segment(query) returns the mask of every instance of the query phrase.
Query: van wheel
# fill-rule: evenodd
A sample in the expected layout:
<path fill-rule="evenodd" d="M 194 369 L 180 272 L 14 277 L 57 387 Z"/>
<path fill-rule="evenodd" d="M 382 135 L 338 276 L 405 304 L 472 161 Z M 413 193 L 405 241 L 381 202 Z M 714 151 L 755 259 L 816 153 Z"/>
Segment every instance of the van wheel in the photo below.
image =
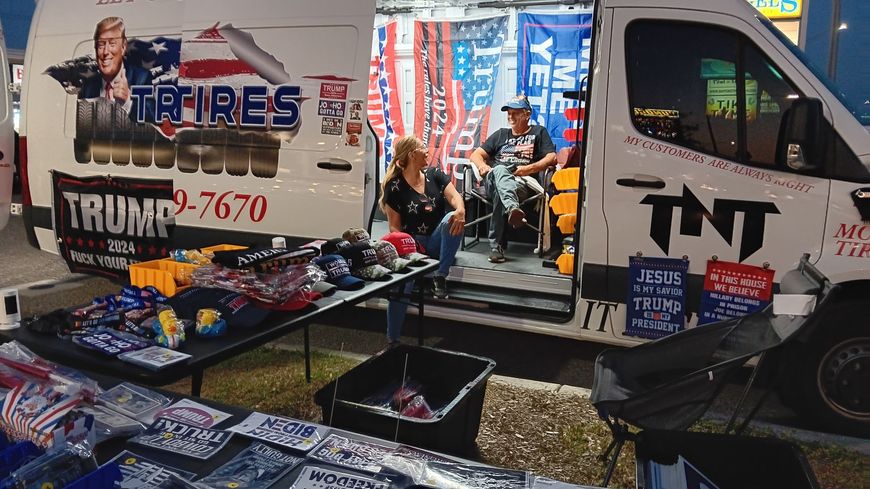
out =
<path fill-rule="evenodd" d="M 830 327 L 818 331 L 807 345 L 806 355 L 798 360 L 797 387 L 801 399 L 793 405 L 806 419 L 815 420 L 830 430 L 853 436 L 870 437 L 870 347 L 870 326 L 866 319 L 866 304 L 856 301 L 848 301 L 833 306 L 833 310 L 821 323 Z"/>
<path fill-rule="evenodd" d="M 94 121 L 93 120 L 93 102 L 86 100 L 78 100 L 76 114 L 76 134 L 74 140 L 74 152 L 75 158 L 78 163 L 90 163 L 91 159 L 91 142 L 93 138 Z"/>
<path fill-rule="evenodd" d="M 167 139 L 161 135 L 157 135 L 153 147 L 153 152 L 154 162 L 157 167 L 163 169 L 170 169 L 174 167 L 176 155 L 176 146 L 175 142 Z"/>
<path fill-rule="evenodd" d="M 131 158 L 134 165 L 143 168 L 150 167 L 152 163 L 155 135 L 156 131 L 150 124 L 142 123 L 132 123 L 131 138 Z"/>
<path fill-rule="evenodd" d="M 227 174 L 234 176 L 243 176 L 248 174 L 251 149 L 251 138 L 250 134 L 240 134 L 234 131 L 227 131 L 227 142 L 225 156 L 225 167 Z"/>
<path fill-rule="evenodd" d="M 112 151 L 112 161 L 117 165 L 124 166 L 130 164 L 130 142 L 132 135 L 132 122 L 127 114 L 119 104 L 113 102 L 112 106 L 113 122 Z"/>
<path fill-rule="evenodd" d="M 272 178 L 276 176 L 277 172 L 280 144 L 280 139 L 274 136 L 267 134 L 257 135 L 253 138 L 254 144 L 251 150 L 250 163 L 251 173 L 255 176 L 263 178 Z"/>
<path fill-rule="evenodd" d="M 111 161 L 113 129 L 113 119 L 112 110 L 115 102 L 102 99 L 93 100 L 94 106 L 94 143 L 92 147 L 94 161 L 99 164 L 107 164 Z"/>
<path fill-rule="evenodd" d="M 202 151 L 200 155 L 200 165 L 203 172 L 207 174 L 214 175 L 221 174 L 224 169 L 224 163 L 226 156 L 227 134 L 225 129 L 208 129 L 202 131 Z"/>
<path fill-rule="evenodd" d="M 187 173 L 195 173 L 199 170 L 200 160 L 199 152 L 202 140 L 200 130 L 192 129 L 194 130 L 177 131 L 175 140 L 177 147 L 177 153 L 176 157 L 178 169 L 182 172 Z"/>

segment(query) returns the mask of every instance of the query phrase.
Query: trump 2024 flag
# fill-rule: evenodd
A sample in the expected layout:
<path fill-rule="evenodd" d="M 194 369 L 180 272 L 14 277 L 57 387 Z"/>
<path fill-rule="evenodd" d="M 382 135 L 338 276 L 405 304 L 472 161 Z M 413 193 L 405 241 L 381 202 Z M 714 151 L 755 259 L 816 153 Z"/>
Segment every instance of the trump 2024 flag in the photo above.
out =
<path fill-rule="evenodd" d="M 428 149 L 430 162 L 450 175 L 453 162 L 465 161 L 486 136 L 495 83 L 497 79 L 507 24 L 507 16 L 465 21 L 415 21 L 415 116 L 414 133 L 421 137 Z"/>

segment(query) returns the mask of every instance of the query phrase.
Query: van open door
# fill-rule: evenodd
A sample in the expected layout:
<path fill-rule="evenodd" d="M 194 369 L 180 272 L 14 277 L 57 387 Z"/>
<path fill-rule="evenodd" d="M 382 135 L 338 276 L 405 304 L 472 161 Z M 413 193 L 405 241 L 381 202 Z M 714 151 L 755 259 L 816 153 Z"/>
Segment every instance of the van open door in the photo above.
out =
<path fill-rule="evenodd" d="M 9 69 L 2 69 L 0 73 L 0 230 L 5 227 L 9 219 L 14 173 L 14 143 L 12 109 L 12 99 L 9 89 Z M 0 25 L 0 66 L 7 67 L 8 63 L 5 44 L 5 36 Z"/>

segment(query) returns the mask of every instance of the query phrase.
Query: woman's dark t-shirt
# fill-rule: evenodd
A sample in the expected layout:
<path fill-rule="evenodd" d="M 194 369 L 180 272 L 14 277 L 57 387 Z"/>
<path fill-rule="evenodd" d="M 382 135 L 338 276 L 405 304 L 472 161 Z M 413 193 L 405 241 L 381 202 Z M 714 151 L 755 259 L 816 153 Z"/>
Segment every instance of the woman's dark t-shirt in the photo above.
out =
<path fill-rule="evenodd" d="M 444 195 L 444 190 L 452 179 L 438 168 L 428 168 L 424 170 L 425 180 L 424 195 L 419 193 L 409 185 L 401 173 L 387 183 L 385 187 L 385 203 L 401 216 L 402 231 L 412 235 L 431 235 L 446 213 L 447 204 Z"/>

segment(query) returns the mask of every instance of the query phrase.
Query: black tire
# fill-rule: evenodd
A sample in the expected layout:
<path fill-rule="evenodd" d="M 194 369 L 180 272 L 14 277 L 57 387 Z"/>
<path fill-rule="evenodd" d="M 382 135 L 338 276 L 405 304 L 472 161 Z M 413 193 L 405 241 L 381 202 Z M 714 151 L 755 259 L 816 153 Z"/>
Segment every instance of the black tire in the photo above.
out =
<path fill-rule="evenodd" d="M 94 121 L 93 119 L 94 113 L 92 101 L 84 100 L 77 100 L 76 123 L 76 134 L 74 140 L 74 154 L 75 158 L 78 163 L 91 163 L 91 142 L 93 138 Z"/>
<path fill-rule="evenodd" d="M 214 175 L 221 174 L 224 169 L 224 162 L 226 157 L 227 133 L 227 129 L 204 129 L 202 132 L 202 151 L 200 157 L 200 165 L 203 172 L 207 174 Z"/>
<path fill-rule="evenodd" d="M 253 144 L 250 157 L 250 163 L 251 173 L 255 176 L 263 178 L 274 178 L 277 174 L 279 153 L 280 149 L 280 138 L 270 134 L 257 134 L 252 137 Z"/>
<path fill-rule="evenodd" d="M 134 165 L 138 167 L 146 168 L 152 165 L 154 146 L 156 131 L 150 124 L 144 123 L 132 123 L 131 150 L 131 158 Z"/>
<path fill-rule="evenodd" d="M 97 99 L 93 101 L 94 105 L 94 144 L 92 145 L 93 159 L 97 164 L 107 164 L 111 161 L 113 130 L 113 110 L 114 102 L 103 99 Z"/>
<path fill-rule="evenodd" d="M 176 155 L 176 145 L 174 141 L 168 139 L 157 133 L 153 148 L 153 152 L 154 162 L 157 167 L 163 169 L 170 169 L 174 167 Z"/>
<path fill-rule="evenodd" d="M 199 170 L 200 162 L 199 150 L 202 143 L 201 130 L 192 129 L 177 132 L 175 139 L 177 147 L 176 161 L 178 169 L 184 173 L 195 173 Z"/>
<path fill-rule="evenodd" d="M 243 176 L 248 174 L 251 148 L 251 134 L 241 134 L 236 131 L 227 131 L 227 141 L 225 157 L 225 167 L 227 174 L 234 176 Z"/>
<path fill-rule="evenodd" d="M 112 104 L 113 124 L 112 151 L 112 160 L 114 164 L 124 166 L 129 165 L 131 153 L 130 143 L 132 136 L 132 122 L 129 117 L 129 115 L 119 103 Z"/>
<path fill-rule="evenodd" d="M 790 404 L 806 419 L 816 422 L 829 430 L 852 436 L 870 437 L 870 326 L 866 319 L 867 301 L 851 300 L 834 305 L 818 330 L 805 346 L 804 354 L 797 358 L 795 383 L 791 385 L 796 389 L 799 396 L 796 400 L 791 394 L 786 395 L 797 401 Z"/>

